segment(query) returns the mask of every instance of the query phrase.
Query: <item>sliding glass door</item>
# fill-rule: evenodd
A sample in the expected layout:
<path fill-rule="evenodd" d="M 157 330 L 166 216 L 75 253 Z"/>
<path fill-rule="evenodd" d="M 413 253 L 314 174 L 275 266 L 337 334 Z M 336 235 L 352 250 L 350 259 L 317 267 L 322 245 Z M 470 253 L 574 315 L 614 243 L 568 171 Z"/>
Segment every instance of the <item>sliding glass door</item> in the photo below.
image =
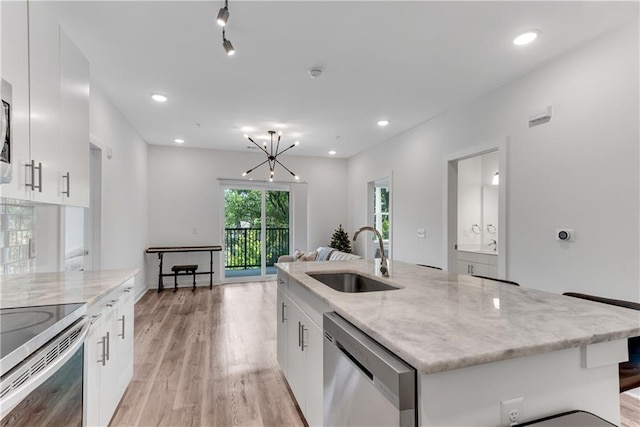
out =
<path fill-rule="evenodd" d="M 279 256 L 290 253 L 290 213 L 289 192 L 288 188 L 269 187 L 264 188 L 233 186 L 226 186 L 224 190 L 225 216 L 224 243 L 225 247 L 225 278 L 230 280 L 248 278 L 265 278 L 276 274 L 274 265 L 277 261 Z"/>

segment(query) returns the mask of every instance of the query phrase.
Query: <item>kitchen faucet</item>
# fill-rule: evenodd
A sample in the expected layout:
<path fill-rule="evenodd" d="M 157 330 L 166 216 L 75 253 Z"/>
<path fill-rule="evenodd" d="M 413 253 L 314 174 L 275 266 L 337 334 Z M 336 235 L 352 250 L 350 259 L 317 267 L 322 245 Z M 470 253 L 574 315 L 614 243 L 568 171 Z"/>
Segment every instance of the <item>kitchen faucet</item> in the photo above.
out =
<path fill-rule="evenodd" d="M 381 235 L 378 230 L 370 226 L 364 226 L 357 230 L 354 235 L 353 241 L 356 241 L 358 235 L 363 231 L 371 231 L 376 234 L 380 248 L 381 262 L 380 271 L 384 277 L 389 277 L 388 270 L 388 260 L 384 252 L 383 244 L 383 240 Z"/>

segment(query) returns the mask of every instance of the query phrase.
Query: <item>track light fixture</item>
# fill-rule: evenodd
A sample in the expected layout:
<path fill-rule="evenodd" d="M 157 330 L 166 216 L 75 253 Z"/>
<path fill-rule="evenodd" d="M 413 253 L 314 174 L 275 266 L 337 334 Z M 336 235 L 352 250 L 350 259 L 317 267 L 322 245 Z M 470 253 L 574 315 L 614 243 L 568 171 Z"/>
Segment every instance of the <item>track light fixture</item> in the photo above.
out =
<path fill-rule="evenodd" d="M 225 30 L 223 27 L 223 47 L 226 53 L 230 56 L 235 54 L 235 50 L 231 42 L 227 39 L 226 38 Z"/>
<path fill-rule="evenodd" d="M 222 28 L 222 39 L 223 43 L 222 44 L 225 51 L 228 56 L 235 55 L 235 50 L 232 44 L 226 37 L 225 27 L 227 24 L 229 16 L 228 1 L 229 0 L 225 0 L 225 4 L 224 7 L 220 8 L 217 18 L 217 22 Z"/>
<path fill-rule="evenodd" d="M 277 141 L 274 146 L 274 137 L 275 131 L 271 130 L 268 132 L 270 136 L 270 147 L 266 141 L 261 145 L 255 142 L 252 138 L 247 135 L 244 136 L 265 153 L 267 157 L 267 159 L 256 166 L 243 173 L 243 177 L 247 175 L 257 168 L 266 163 L 268 164 L 270 172 L 269 181 L 273 181 L 276 164 L 278 164 L 284 168 L 295 180 L 299 180 L 298 176 L 279 161 L 277 157 L 300 143 L 297 141 L 286 149 L 279 151 L 281 132 L 278 135 Z"/>
<path fill-rule="evenodd" d="M 225 6 L 221 8 L 220 8 L 219 12 L 217 16 L 217 24 L 223 27 L 227 24 L 229 16 L 229 12 L 228 7 L 227 0 L 225 0 Z"/>

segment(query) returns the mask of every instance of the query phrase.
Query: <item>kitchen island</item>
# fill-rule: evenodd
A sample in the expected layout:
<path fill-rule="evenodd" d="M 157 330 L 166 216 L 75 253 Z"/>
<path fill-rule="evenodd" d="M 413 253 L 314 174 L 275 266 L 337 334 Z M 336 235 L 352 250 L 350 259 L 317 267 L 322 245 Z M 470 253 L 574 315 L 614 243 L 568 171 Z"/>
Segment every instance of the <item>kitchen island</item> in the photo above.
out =
<path fill-rule="evenodd" d="M 522 397 L 521 422 L 573 409 L 590 411 L 616 424 L 620 423 L 617 364 L 627 358 L 626 338 L 640 335 L 640 314 L 633 311 L 493 281 L 396 262 L 391 263 L 390 278 L 382 278 L 374 261 L 357 260 L 340 262 L 279 263 L 279 287 L 287 287 L 292 301 L 308 313 L 309 320 L 322 329 L 322 323 L 317 314 L 324 311 L 334 311 L 418 370 L 419 425 L 502 425 L 501 402 Z M 345 293 L 334 290 L 309 276 L 310 272 L 350 272 L 364 275 L 400 288 L 396 290 L 362 293 Z"/>

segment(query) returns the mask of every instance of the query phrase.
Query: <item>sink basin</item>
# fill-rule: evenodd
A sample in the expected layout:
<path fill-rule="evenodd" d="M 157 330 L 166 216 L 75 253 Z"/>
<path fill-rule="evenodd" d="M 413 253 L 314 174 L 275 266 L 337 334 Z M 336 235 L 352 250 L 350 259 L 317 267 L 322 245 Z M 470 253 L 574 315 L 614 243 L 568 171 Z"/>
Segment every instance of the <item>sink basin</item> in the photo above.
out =
<path fill-rule="evenodd" d="M 308 273 L 309 276 L 319 281 L 335 290 L 342 292 L 351 293 L 367 292 L 380 291 L 395 290 L 400 288 L 398 288 L 387 284 L 355 273 Z"/>

